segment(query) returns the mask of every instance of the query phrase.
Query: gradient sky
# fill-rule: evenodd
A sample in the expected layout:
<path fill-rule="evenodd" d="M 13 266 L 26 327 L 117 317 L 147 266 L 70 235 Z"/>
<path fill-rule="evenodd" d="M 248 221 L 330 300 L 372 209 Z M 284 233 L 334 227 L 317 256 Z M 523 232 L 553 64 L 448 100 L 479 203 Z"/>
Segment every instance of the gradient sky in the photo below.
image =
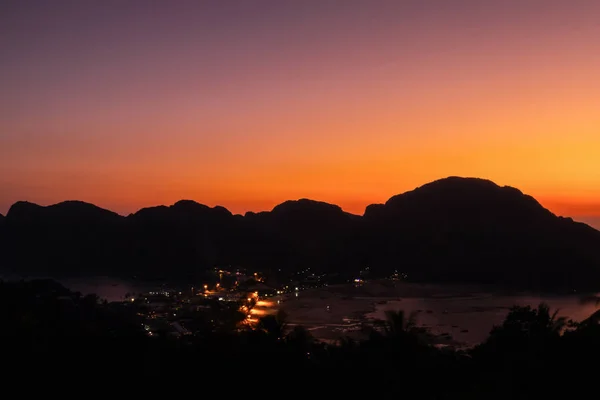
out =
<path fill-rule="evenodd" d="M 125 214 L 146 206 L 172 203 L 185 197 L 210 205 L 222 204 L 234 212 L 269 209 L 284 200 L 305 197 L 336 203 L 349 212 L 363 213 L 364 207 L 438 178 L 454 175 L 483 177 L 522 189 L 556 213 L 600 225 L 600 2 L 595 0 L 415 0 L 179 1 L 5 0 L 0 3 L 0 212 L 4 214 L 17 199 L 49 204 L 68 199 L 80 199 Z"/>

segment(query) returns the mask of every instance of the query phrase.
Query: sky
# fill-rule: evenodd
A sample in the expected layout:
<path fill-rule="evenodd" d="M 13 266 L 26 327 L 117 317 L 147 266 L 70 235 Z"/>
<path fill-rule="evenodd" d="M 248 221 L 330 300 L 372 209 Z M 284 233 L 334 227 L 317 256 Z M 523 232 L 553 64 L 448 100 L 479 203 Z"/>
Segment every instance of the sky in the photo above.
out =
<path fill-rule="evenodd" d="M 363 214 L 366 205 L 380 202 L 433 180 L 449 176 L 479 177 L 519 188 L 556 213 L 600 226 L 600 4 L 595 0 L 391 0 L 118 1 L 108 0 L 50 1 L 3 0 L 0 7 L 0 213 L 4 214 L 15 201 L 26 200 L 45 205 L 77 198 L 126 215 L 143 207 L 191 199 L 209 205 L 222 205 L 237 213 L 266 210 L 287 199 L 308 198 L 335 203 L 351 213 Z"/>

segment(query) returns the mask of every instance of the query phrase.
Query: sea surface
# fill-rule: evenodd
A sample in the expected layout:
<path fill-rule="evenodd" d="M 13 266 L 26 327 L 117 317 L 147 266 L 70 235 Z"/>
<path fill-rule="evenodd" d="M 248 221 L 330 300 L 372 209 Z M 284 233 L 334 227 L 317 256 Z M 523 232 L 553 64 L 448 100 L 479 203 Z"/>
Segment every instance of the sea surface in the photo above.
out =
<path fill-rule="evenodd" d="M 541 303 L 547 304 L 553 311 L 558 309 L 558 315 L 578 322 L 588 317 L 599 308 L 594 304 L 582 302 L 583 294 L 557 295 L 526 293 L 511 293 L 494 291 L 488 287 L 459 285 L 421 285 L 405 283 L 391 285 L 372 282 L 357 288 L 349 284 L 304 291 L 273 299 L 273 305 L 286 311 L 290 324 L 306 326 L 317 339 L 334 340 L 343 336 L 355 336 L 361 323 L 385 319 L 385 312 L 402 310 L 408 315 L 414 315 L 417 325 L 427 328 L 435 335 L 444 337 L 449 344 L 471 346 L 484 341 L 495 324 L 500 325 L 511 308 L 516 305 L 537 307 Z M 99 276 L 86 278 L 55 279 L 67 288 L 86 294 L 93 293 L 108 301 L 123 301 L 127 296 L 157 288 L 161 285 Z"/>
<path fill-rule="evenodd" d="M 446 344 L 458 347 L 470 347 L 485 340 L 494 326 L 502 324 L 512 306 L 527 306 L 536 307 L 541 303 L 545 303 L 551 308 L 551 312 L 558 310 L 557 316 L 578 321 L 584 320 L 598 309 L 595 304 L 581 302 L 585 296 L 577 294 L 563 295 L 500 292 L 489 287 L 456 285 L 436 285 L 396 284 L 392 287 L 373 283 L 357 288 L 350 285 L 340 286 L 298 293 L 298 295 L 287 296 L 282 307 L 288 314 L 292 323 L 307 326 L 317 338 L 333 340 L 342 336 L 360 337 L 357 327 L 366 321 L 384 320 L 386 311 L 404 311 L 407 316 L 413 315 L 418 326 L 424 327 L 440 338 L 439 344 Z"/>
<path fill-rule="evenodd" d="M 402 310 L 408 315 L 413 314 L 419 326 L 426 327 L 434 334 L 442 335 L 455 342 L 471 345 L 483 342 L 488 336 L 494 325 L 501 325 L 511 308 L 515 305 L 537 307 L 541 302 L 550 306 L 551 312 L 558 311 L 557 316 L 579 321 L 584 320 L 596 311 L 597 307 L 592 304 L 582 304 L 580 296 L 556 296 L 516 295 L 491 295 L 477 294 L 472 296 L 443 298 L 414 298 L 392 299 L 383 304 L 375 304 L 375 311 L 365 314 L 365 318 L 376 319 L 385 319 L 385 310 Z"/>

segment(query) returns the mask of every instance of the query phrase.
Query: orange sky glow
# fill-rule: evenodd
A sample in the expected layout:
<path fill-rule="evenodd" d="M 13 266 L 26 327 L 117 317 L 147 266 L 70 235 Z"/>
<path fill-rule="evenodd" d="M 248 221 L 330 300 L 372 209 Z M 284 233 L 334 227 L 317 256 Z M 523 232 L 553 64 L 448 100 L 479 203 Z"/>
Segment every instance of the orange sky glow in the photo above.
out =
<path fill-rule="evenodd" d="M 600 226 L 600 3 L 591 0 L 559 1 L 361 1 L 262 2 L 181 2 L 171 7 L 143 2 L 100 2 L 96 5 L 21 7 L 17 1 L 0 15 L 0 141 L 0 212 L 5 214 L 12 203 L 23 199 L 46 205 L 69 199 L 84 200 L 126 215 L 142 207 L 190 199 L 209 205 L 222 205 L 237 213 L 266 210 L 287 199 L 310 198 L 336 203 L 349 212 L 362 214 L 367 204 L 379 202 L 433 180 L 453 175 L 485 178 L 522 189 L 554 212 Z"/>

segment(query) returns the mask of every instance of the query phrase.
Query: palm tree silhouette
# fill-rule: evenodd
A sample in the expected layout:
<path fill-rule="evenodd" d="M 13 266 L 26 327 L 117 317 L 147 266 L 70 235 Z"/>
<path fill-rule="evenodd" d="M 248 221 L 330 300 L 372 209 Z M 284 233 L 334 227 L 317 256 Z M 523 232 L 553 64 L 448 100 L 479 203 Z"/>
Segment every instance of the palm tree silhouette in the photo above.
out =
<path fill-rule="evenodd" d="M 388 337 L 396 337 L 405 335 L 411 333 L 415 333 L 416 329 L 416 313 L 412 313 L 407 316 L 403 310 L 393 311 L 389 310 L 384 313 L 386 318 L 382 326 L 384 335 Z"/>
<path fill-rule="evenodd" d="M 564 317 L 557 317 L 560 310 L 556 310 L 551 315 L 549 306 L 542 302 L 538 307 L 533 309 L 529 306 L 525 307 L 514 307 L 507 317 L 503 325 L 505 327 L 514 326 L 518 326 L 529 334 L 544 333 L 560 334 L 566 326 L 568 320 Z"/>
<path fill-rule="evenodd" d="M 386 320 L 375 322 L 374 327 L 370 328 L 370 338 L 376 342 L 393 342 L 398 345 L 402 344 L 410 347 L 415 346 L 426 345 L 430 342 L 430 338 L 426 329 L 417 326 L 416 317 L 416 313 L 414 312 L 408 315 L 402 310 L 396 311 L 385 311 Z"/>
<path fill-rule="evenodd" d="M 540 303 L 536 311 L 537 313 L 537 321 L 540 327 L 548 330 L 553 333 L 556 333 L 560 334 L 565 328 L 567 324 L 567 319 L 564 317 L 557 317 L 560 310 L 556 309 L 554 313 L 550 314 L 550 307 L 544 303 Z"/>
<path fill-rule="evenodd" d="M 493 328 L 486 343 L 497 349 L 501 348 L 513 350 L 519 346 L 531 346 L 531 343 L 543 344 L 550 340 L 558 339 L 567 326 L 567 319 L 563 317 L 557 317 L 559 309 L 551 313 L 548 304 L 541 303 L 536 309 L 529 306 L 523 307 L 517 306 L 513 307 L 502 324 Z"/>

